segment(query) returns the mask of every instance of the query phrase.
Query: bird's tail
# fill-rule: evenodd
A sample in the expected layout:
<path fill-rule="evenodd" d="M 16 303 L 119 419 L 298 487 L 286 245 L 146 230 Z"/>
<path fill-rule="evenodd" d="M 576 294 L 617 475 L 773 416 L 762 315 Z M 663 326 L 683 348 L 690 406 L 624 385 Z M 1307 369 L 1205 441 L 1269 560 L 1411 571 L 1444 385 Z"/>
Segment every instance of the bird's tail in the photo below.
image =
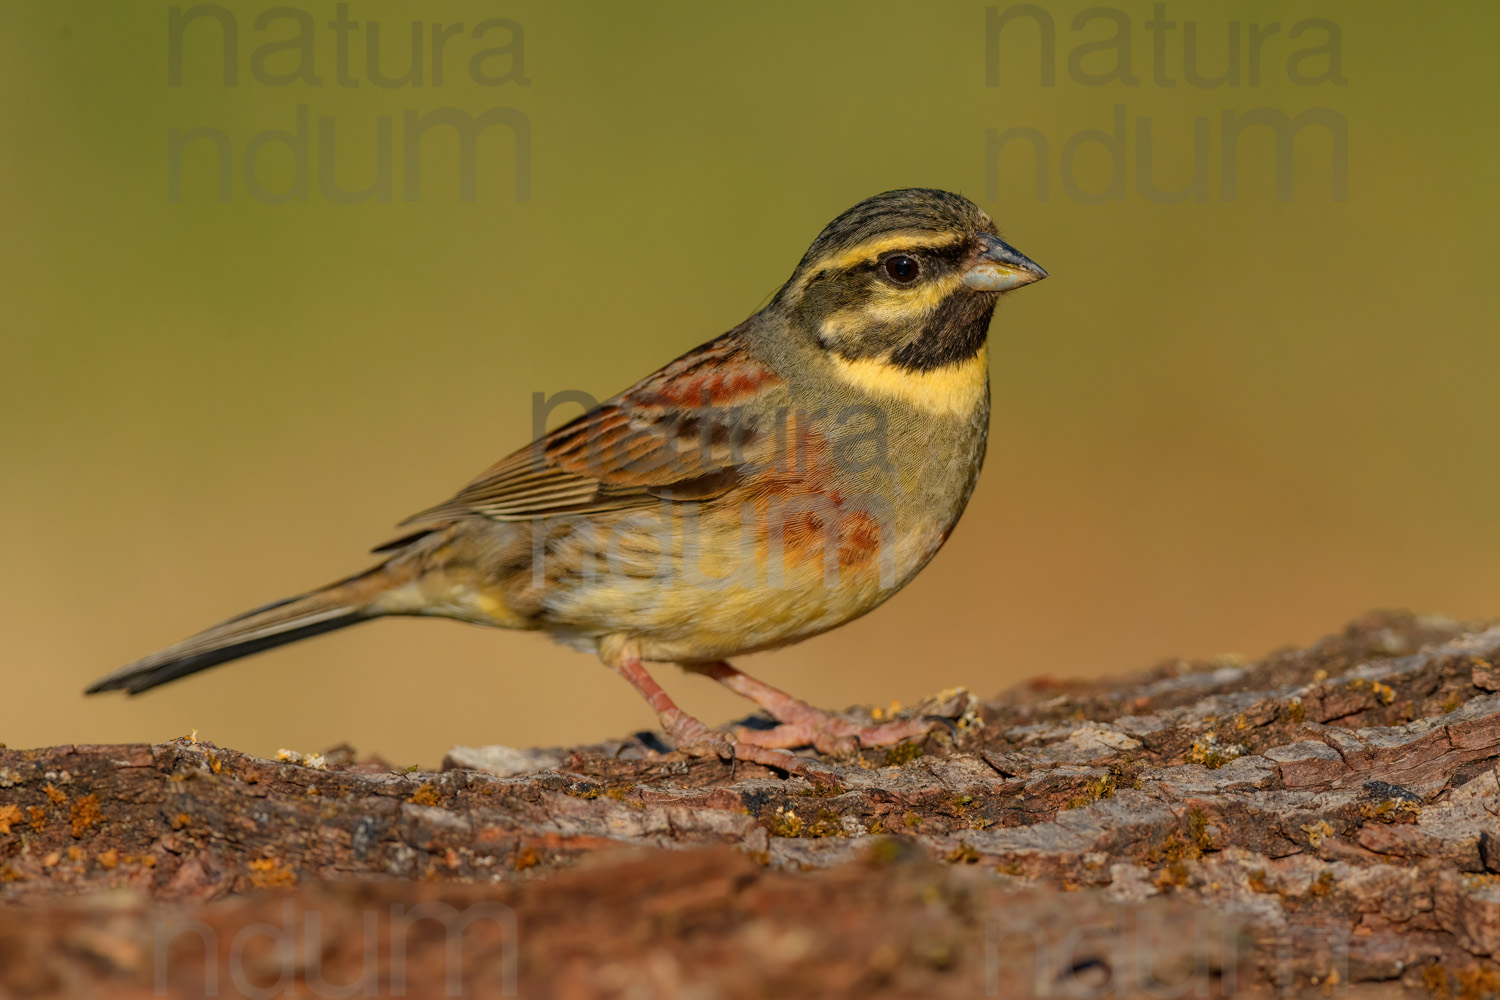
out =
<path fill-rule="evenodd" d="M 382 614 L 375 603 L 402 581 L 390 562 L 312 592 L 258 608 L 231 619 L 126 666 L 98 680 L 86 690 L 88 694 L 119 690 L 135 694 L 221 663 L 361 622 Z"/>

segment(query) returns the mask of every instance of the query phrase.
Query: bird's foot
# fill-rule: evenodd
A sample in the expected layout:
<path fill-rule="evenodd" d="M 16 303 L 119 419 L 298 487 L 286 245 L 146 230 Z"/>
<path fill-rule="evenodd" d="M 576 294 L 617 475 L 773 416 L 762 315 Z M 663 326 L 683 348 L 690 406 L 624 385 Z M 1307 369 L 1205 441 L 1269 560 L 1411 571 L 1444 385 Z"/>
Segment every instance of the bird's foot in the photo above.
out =
<path fill-rule="evenodd" d="M 664 729 L 678 751 L 693 757 L 717 757 L 728 760 L 734 758 L 734 740 L 727 733 L 711 729 L 694 717 L 678 711 L 674 716 L 662 720 Z"/>
<path fill-rule="evenodd" d="M 724 662 L 689 665 L 688 669 L 711 678 L 758 704 L 781 724 L 767 730 L 735 729 L 734 736 L 737 741 L 767 748 L 787 748 L 811 746 L 823 755 L 850 756 L 865 747 L 888 746 L 952 723 L 937 718 L 921 717 L 895 720 L 877 725 L 863 725 L 819 709 L 776 688 L 741 672 Z"/>
<path fill-rule="evenodd" d="M 710 728 L 696 718 L 680 711 L 669 720 L 663 720 L 668 735 L 680 752 L 693 757 L 715 757 L 727 761 L 743 761 L 758 764 L 793 775 L 807 777 L 815 782 L 830 775 L 814 761 L 795 756 L 776 746 L 760 744 L 738 738 L 740 733 L 732 734 Z M 804 743 L 789 745 L 808 745 Z"/>
<path fill-rule="evenodd" d="M 651 704 L 666 732 L 681 752 L 694 757 L 715 756 L 728 761 L 743 760 L 806 778 L 820 785 L 837 786 L 838 782 L 831 772 L 814 761 L 794 756 L 773 746 L 737 739 L 735 735 L 710 729 L 699 720 L 681 710 L 647 672 L 632 647 L 610 664 Z"/>
<path fill-rule="evenodd" d="M 928 733 L 944 725 L 944 721 L 925 717 L 906 719 L 875 725 L 862 725 L 806 705 L 807 715 L 765 730 L 735 729 L 735 737 L 740 742 L 770 748 L 790 748 L 810 745 L 820 753 L 832 756 L 846 756 L 868 747 L 887 746 Z"/>

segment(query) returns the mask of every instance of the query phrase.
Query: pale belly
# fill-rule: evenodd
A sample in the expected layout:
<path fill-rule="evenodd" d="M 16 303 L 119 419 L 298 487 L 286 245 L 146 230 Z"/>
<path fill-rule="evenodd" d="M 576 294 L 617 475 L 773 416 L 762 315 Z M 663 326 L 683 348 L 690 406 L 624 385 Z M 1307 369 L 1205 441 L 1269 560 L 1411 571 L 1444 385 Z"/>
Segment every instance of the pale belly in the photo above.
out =
<path fill-rule="evenodd" d="M 931 455 L 932 466 L 909 469 L 908 483 L 891 483 L 831 512 L 825 507 L 768 511 L 762 504 L 755 515 L 725 513 L 736 505 L 724 504 L 685 525 L 676 521 L 663 530 L 663 517 L 640 516 L 644 523 L 635 535 L 615 533 L 601 544 L 599 535 L 581 544 L 571 556 L 559 553 L 582 569 L 548 590 L 540 626 L 562 642 L 592 651 L 608 635 L 633 639 L 645 660 L 688 662 L 714 660 L 785 645 L 825 632 L 869 612 L 899 591 L 938 551 L 959 519 L 979 469 L 971 450 L 962 456 Z"/>
<path fill-rule="evenodd" d="M 782 561 L 747 558 L 730 560 L 717 553 L 708 561 L 684 572 L 680 565 L 663 574 L 601 576 L 551 596 L 545 629 L 561 641 L 592 651 L 606 635 L 622 634 L 636 641 L 643 659 L 682 662 L 708 661 L 781 646 L 816 635 L 863 615 L 895 594 L 935 553 L 946 536 L 947 526 L 934 524 L 924 530 L 909 531 L 873 558 L 862 562 L 816 557 Z"/>

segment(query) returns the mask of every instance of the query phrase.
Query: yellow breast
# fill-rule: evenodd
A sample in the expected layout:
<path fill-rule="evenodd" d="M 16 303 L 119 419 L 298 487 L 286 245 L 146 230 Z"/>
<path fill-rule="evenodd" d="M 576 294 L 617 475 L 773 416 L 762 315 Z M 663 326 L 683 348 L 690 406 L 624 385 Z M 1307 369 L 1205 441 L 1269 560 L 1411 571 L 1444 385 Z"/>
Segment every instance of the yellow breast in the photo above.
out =
<path fill-rule="evenodd" d="M 922 411 L 937 415 L 965 417 L 972 415 L 982 404 L 988 391 L 987 347 L 983 347 L 974 357 L 950 366 L 918 372 L 878 359 L 848 360 L 835 355 L 831 357 L 836 375 L 843 381 L 877 397 L 899 399 Z"/>

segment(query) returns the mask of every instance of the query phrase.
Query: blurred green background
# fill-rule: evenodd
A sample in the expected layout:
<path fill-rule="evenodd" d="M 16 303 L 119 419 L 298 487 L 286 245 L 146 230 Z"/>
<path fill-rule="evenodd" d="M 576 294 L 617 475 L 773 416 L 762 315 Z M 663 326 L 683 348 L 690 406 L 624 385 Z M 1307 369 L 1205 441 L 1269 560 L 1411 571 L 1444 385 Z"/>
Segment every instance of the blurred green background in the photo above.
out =
<path fill-rule="evenodd" d="M 986 3 L 350 3 L 346 87 L 338 82 L 334 3 L 304 3 L 318 84 L 258 82 L 255 52 L 298 33 L 285 15 L 256 30 L 264 4 L 226 3 L 237 32 L 238 85 L 224 86 L 220 22 L 201 16 L 184 30 L 180 85 L 170 85 L 168 5 L 17 0 L 0 7 L 0 192 L 5 320 L 0 378 L 0 634 L 5 638 L 3 740 L 13 746 L 201 736 L 260 753 L 348 741 L 402 763 L 435 763 L 452 743 L 558 744 L 601 739 L 655 724 L 642 700 L 592 660 L 537 638 L 414 619 L 379 622 L 227 666 L 135 700 L 82 698 L 97 675 L 236 612 L 360 569 L 397 519 L 438 500 L 530 437 L 531 393 L 581 389 L 601 398 L 741 320 L 766 300 L 825 222 L 869 193 L 920 184 L 973 196 L 1052 278 L 1002 302 L 993 330 L 994 421 L 986 473 L 954 540 L 904 594 L 849 628 L 740 664 L 821 705 L 906 701 L 957 683 L 989 694 L 1030 675 L 1077 676 L 1139 668 L 1166 657 L 1245 653 L 1312 639 L 1373 606 L 1488 617 L 1500 610 L 1500 339 L 1496 335 L 1497 7 L 1475 5 L 1420 14 L 1394 2 L 1167 3 L 1159 30 L 1148 2 L 1073 27 L 1086 3 L 1058 4 L 987 34 Z M 460 198 L 458 143 L 438 128 L 422 139 L 420 196 L 406 200 L 405 114 L 518 111 L 530 133 L 529 154 L 499 125 L 477 139 L 475 199 Z M 1347 164 L 1337 162 L 1328 126 L 1303 128 L 1281 168 L 1270 128 L 1247 130 L 1233 151 L 1239 185 L 1225 197 L 1224 114 L 1315 110 L 1347 134 Z M 330 120 L 339 186 L 358 191 L 377 177 L 380 119 L 389 119 L 392 198 L 340 205 L 323 194 L 320 119 Z M 309 115 L 308 198 L 266 203 L 298 179 L 291 150 L 266 142 L 248 189 L 243 155 L 257 133 L 295 130 L 301 104 Z M 175 198 L 169 186 L 169 135 L 216 128 L 232 146 L 231 194 L 220 201 L 214 139 L 187 145 Z M 742 703 L 666 666 L 661 677 L 686 705 L 717 723 L 742 711 Z M 413 18 L 421 19 L 422 86 L 378 86 L 367 64 L 368 24 L 378 23 L 385 76 L 407 72 Z M 1197 155 L 1205 152 L 1203 197 L 1166 205 L 1139 186 L 1143 158 L 1159 188 L 1184 188 Z M 433 79 L 432 26 L 490 18 L 517 24 L 448 37 L 441 83 Z M 1033 143 L 986 143 L 1011 128 L 1031 128 L 1048 146 L 1040 190 Z M 262 51 L 262 75 L 298 71 L 300 51 Z M 1127 125 L 1118 148 L 1077 136 L 1114 128 L 1117 105 Z M 1089 45 L 1126 31 L 1132 86 L 1114 48 Z M 1251 81 L 1252 25 L 1278 23 L 1259 43 L 1259 80 Z M 1233 31 L 1239 78 L 1201 85 L 1227 71 Z M 1184 66 L 1192 33 L 1198 78 Z"/>

